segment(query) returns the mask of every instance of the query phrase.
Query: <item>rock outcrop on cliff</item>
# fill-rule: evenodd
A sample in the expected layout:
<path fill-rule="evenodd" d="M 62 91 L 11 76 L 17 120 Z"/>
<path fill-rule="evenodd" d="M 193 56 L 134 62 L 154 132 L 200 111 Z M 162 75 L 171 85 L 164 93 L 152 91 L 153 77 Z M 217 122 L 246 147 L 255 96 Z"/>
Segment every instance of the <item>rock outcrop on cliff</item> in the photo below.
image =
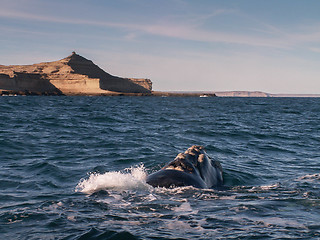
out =
<path fill-rule="evenodd" d="M 91 61 L 73 52 L 70 56 L 58 61 L 42 63 L 30 65 L 18 65 L 4 66 L 0 65 L 0 91 L 5 92 L 3 91 L 15 92 L 19 94 L 33 94 L 31 93 L 49 95 L 107 95 L 133 93 L 151 93 L 152 87 L 152 82 L 148 79 L 121 78 L 111 75 L 100 68 Z"/>

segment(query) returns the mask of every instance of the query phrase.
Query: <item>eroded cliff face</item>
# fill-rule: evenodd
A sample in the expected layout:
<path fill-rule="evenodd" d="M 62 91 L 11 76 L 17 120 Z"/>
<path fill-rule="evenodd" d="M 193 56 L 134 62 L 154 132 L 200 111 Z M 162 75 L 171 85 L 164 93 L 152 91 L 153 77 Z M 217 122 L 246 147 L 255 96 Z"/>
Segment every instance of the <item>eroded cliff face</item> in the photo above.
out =
<path fill-rule="evenodd" d="M 100 68 L 91 61 L 75 53 L 71 53 L 73 54 L 59 61 L 35 64 L 31 65 L 5 66 L 0 65 L 0 91 L 33 92 L 40 93 L 72 95 L 99 95 L 117 93 L 150 93 L 152 89 L 152 82 L 148 79 L 134 79 L 117 77 L 109 74 Z"/>

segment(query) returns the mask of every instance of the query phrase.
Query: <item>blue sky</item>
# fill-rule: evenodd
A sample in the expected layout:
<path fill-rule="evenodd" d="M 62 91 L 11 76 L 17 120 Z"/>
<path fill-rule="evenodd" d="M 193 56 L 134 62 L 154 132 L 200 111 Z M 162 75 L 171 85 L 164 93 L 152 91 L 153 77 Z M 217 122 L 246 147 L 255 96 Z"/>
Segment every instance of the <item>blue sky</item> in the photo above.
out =
<path fill-rule="evenodd" d="M 237 90 L 262 91 L 272 93 L 320 93 L 320 0 L 314 0 L 183 0 L 54 0 L 0 0 L 0 65 L 26 64 L 57 60 L 66 57 L 74 51 L 91 60 L 111 74 L 119 76 L 149 78 L 154 82 L 154 90 L 193 90 L 220 91 Z"/>

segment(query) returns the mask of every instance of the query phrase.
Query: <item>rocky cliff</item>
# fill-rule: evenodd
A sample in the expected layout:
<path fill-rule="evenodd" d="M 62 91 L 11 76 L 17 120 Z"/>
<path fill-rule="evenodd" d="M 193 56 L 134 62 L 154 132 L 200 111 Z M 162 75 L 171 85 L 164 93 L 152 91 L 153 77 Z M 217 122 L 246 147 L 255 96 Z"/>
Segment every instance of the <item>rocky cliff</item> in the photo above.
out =
<path fill-rule="evenodd" d="M 19 94 L 28 93 L 51 95 L 108 95 L 126 93 L 151 93 L 152 87 L 152 82 L 148 79 L 123 78 L 114 76 L 111 75 L 100 68 L 91 61 L 73 52 L 70 56 L 58 61 L 42 63 L 30 65 L 16 65 L 6 66 L 0 65 L 0 91 L 4 92 L 5 91 L 14 92 Z"/>

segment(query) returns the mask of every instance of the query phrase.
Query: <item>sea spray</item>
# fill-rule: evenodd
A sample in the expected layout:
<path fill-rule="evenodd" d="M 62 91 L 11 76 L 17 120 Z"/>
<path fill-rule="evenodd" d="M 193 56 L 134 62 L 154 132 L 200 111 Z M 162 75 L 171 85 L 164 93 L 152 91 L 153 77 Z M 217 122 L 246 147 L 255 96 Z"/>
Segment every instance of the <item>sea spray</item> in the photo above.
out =
<path fill-rule="evenodd" d="M 143 164 L 127 168 L 122 171 L 117 171 L 107 172 L 103 174 L 95 173 L 91 173 L 88 179 L 81 179 L 76 187 L 75 192 L 82 192 L 87 194 L 91 194 L 98 191 L 108 189 L 119 189 L 123 190 L 134 189 L 140 189 L 149 188 L 149 185 L 147 185 L 146 180 L 147 173 Z"/>

